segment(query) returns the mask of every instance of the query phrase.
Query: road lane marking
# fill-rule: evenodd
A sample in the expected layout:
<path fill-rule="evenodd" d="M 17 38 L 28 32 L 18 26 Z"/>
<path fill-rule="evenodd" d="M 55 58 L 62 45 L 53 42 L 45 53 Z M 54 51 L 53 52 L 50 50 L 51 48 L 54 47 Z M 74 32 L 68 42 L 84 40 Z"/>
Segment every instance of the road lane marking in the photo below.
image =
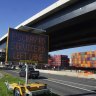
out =
<path fill-rule="evenodd" d="M 88 85 L 84 84 L 76 83 L 68 81 L 60 80 L 52 78 L 48 78 L 48 79 L 55 80 L 62 82 L 66 82 L 75 84 L 84 86 L 89 87 L 96 88 L 95 86 Z"/>
<path fill-rule="evenodd" d="M 87 91 L 89 92 L 96 93 L 95 91 L 90 90 L 83 88 L 79 88 L 81 87 L 74 86 L 67 84 L 62 83 L 57 81 L 53 81 L 49 79 L 45 79 L 48 81 L 53 82 L 59 84 L 68 86 L 74 88 Z"/>

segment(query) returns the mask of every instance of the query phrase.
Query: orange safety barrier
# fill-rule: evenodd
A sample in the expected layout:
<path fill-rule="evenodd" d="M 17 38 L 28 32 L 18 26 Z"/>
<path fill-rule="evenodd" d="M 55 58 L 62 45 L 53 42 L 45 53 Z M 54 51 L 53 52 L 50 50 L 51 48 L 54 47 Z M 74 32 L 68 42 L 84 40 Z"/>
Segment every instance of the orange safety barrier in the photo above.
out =
<path fill-rule="evenodd" d="M 86 76 L 93 75 L 94 73 L 93 72 L 85 71 L 84 72 L 85 77 Z"/>

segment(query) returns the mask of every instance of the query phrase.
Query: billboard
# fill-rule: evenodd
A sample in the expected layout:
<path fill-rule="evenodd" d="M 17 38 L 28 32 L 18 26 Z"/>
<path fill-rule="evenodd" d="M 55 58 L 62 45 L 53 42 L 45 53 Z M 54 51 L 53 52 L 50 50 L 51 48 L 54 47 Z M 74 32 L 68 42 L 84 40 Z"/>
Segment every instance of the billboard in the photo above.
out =
<path fill-rule="evenodd" d="M 41 63 L 47 63 L 48 61 L 48 36 L 34 33 L 22 31 L 20 30 L 9 28 L 8 36 L 7 41 L 7 48 L 6 57 L 6 61 L 11 61 L 26 62 L 32 62 L 36 63 L 34 62 Z"/>

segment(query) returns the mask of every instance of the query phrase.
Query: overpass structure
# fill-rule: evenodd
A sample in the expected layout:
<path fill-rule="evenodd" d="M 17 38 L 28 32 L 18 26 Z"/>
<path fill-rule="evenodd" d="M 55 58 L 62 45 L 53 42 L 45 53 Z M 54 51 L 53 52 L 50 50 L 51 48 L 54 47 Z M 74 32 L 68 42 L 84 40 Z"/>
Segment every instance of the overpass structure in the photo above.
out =
<path fill-rule="evenodd" d="M 47 8 L 38 13 L 22 23 L 15 27 L 15 29 L 19 29 L 22 26 L 34 27 L 35 28 L 47 30 L 45 31 L 47 32 L 43 34 L 49 35 L 49 51 L 53 51 L 63 49 L 75 47 L 88 45 L 95 44 L 96 44 L 96 0 L 61 0 L 59 1 L 58 1 Z M 6 45 L 7 35 L 9 34 L 5 34 L 0 40 L 0 48 L 1 48 Z"/>

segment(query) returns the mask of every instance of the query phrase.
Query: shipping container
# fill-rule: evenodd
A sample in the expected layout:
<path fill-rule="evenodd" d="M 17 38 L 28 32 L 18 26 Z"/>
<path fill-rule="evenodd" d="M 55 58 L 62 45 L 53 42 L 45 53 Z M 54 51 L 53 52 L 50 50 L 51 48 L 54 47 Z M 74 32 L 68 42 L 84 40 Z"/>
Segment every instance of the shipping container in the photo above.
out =
<path fill-rule="evenodd" d="M 79 67 L 93 68 L 96 68 L 96 51 L 87 51 L 89 52 L 85 52 L 73 53 L 71 56 L 71 58 L 72 66 Z"/>
<path fill-rule="evenodd" d="M 48 64 L 51 66 L 56 67 L 60 67 L 64 68 L 65 67 L 69 67 L 69 63 L 70 61 L 67 55 L 53 55 L 55 56 L 51 56 L 51 60 L 48 60 Z"/>

